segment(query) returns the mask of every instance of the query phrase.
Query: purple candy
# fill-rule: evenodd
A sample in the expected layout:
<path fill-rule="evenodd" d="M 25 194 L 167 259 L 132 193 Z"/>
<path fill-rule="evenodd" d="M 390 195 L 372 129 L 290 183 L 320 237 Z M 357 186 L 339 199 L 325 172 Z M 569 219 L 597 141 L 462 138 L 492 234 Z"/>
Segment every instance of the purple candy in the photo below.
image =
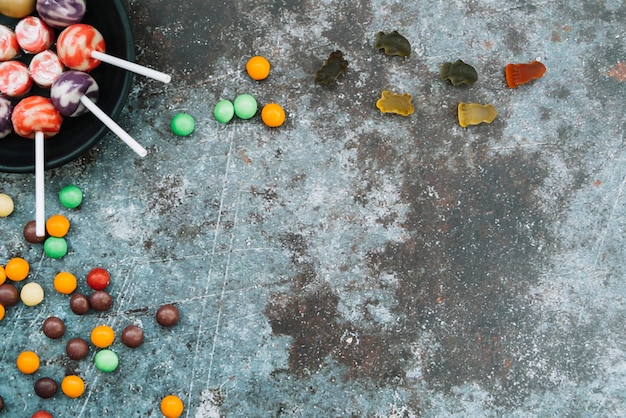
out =
<path fill-rule="evenodd" d="M 1 94 L 0 99 L 0 139 L 5 137 L 12 132 L 12 127 L 11 116 L 13 107 L 10 100 Z"/>
<path fill-rule="evenodd" d="M 61 29 L 73 24 L 81 22 L 86 11 L 86 5 L 85 0 L 37 0 L 36 5 L 36 9 L 40 18 L 50 26 Z"/>
<path fill-rule="evenodd" d="M 50 98 L 54 106 L 61 115 L 68 117 L 75 117 L 89 112 L 80 101 L 82 96 L 85 96 L 95 103 L 99 96 L 99 88 L 95 80 L 89 74 L 79 71 L 70 70 L 63 73 L 53 82 L 50 91 Z"/>

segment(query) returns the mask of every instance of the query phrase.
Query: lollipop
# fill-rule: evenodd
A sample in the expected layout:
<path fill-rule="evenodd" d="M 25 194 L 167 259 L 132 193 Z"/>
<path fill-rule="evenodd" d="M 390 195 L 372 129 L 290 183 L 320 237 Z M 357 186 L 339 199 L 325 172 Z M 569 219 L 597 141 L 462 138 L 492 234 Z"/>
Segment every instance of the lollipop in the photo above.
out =
<path fill-rule="evenodd" d="M 53 29 L 42 20 L 34 16 L 29 16 L 19 21 L 15 28 L 15 34 L 18 44 L 25 52 L 35 54 L 50 48 L 54 41 L 55 34 Z"/>
<path fill-rule="evenodd" d="M 17 61 L 7 61 L 0 63 L 0 92 L 8 96 L 15 97 L 22 96 L 28 92 L 32 85 L 32 80 L 27 66 L 21 62 Z"/>
<path fill-rule="evenodd" d="M 36 235 L 40 237 L 45 235 L 44 170 L 44 138 L 48 138 L 55 135 L 59 132 L 62 122 L 62 117 L 49 99 L 41 96 L 31 96 L 21 100 L 14 108 L 11 118 L 14 131 L 20 136 L 27 138 L 35 138 L 35 166 L 36 188 Z"/>
<path fill-rule="evenodd" d="M 36 5 L 36 9 L 40 17 L 50 26 L 61 29 L 73 24 L 80 22 L 83 18 L 86 11 L 86 5 L 84 0 L 37 0 Z"/>
<path fill-rule="evenodd" d="M 171 80 L 170 76 L 158 71 L 109 55 L 104 52 L 106 48 L 104 39 L 100 32 L 92 26 L 82 23 L 78 23 L 69 26 L 63 30 L 57 39 L 57 52 L 64 65 L 73 70 L 86 71 L 90 71 L 99 65 L 101 61 L 105 62 L 118 67 L 167 83 Z"/>
<path fill-rule="evenodd" d="M 19 48 L 17 41 L 16 36 L 13 30 L 8 27 L 4 25 L 0 25 L 0 61 L 5 61 L 9 60 L 13 58 L 17 55 Z"/>
<path fill-rule="evenodd" d="M 50 50 L 45 50 L 35 55 L 32 59 L 29 65 L 30 76 L 36 84 L 44 88 L 49 88 L 56 78 L 63 73 L 64 67 L 57 55 Z"/>
<path fill-rule="evenodd" d="M 0 138 L 6 137 L 12 130 L 11 116 L 13 107 L 11 101 L 6 97 L 0 95 Z"/>
<path fill-rule="evenodd" d="M 139 155 L 143 158 L 148 152 L 106 114 L 94 103 L 99 98 L 99 87 L 94 79 L 88 74 L 84 72 L 71 70 L 63 73 L 55 80 L 51 87 L 50 94 L 50 98 L 54 106 L 62 116 L 75 117 L 86 113 L 89 111 L 93 114 Z"/>

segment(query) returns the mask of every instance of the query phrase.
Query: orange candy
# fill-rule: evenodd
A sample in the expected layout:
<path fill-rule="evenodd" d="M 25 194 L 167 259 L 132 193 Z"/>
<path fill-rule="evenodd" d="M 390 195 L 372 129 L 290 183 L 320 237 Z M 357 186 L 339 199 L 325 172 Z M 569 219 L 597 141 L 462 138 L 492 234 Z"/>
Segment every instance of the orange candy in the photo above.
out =
<path fill-rule="evenodd" d="M 5 309 L 3 305 L 1 303 L 0 306 L 0 321 L 4 318 L 5 314 Z"/>
<path fill-rule="evenodd" d="M 24 351 L 19 354 L 17 358 L 16 363 L 18 370 L 25 374 L 33 374 L 38 370 L 40 363 L 39 357 L 35 352 L 31 351 Z"/>
<path fill-rule="evenodd" d="M 4 269 L 7 278 L 14 281 L 21 281 L 25 279 L 28 275 L 30 268 L 28 262 L 24 259 L 20 257 L 16 257 L 8 261 Z"/>
<path fill-rule="evenodd" d="M 85 389 L 85 385 L 83 380 L 79 376 L 73 375 L 68 375 L 62 380 L 61 387 L 62 390 L 65 395 L 70 398 L 77 398 L 83 394 Z"/>
<path fill-rule="evenodd" d="M 55 290 L 62 294 L 68 295 L 72 293 L 77 287 L 77 281 L 76 277 L 72 274 L 68 272 L 59 272 L 54 278 L 53 283 Z"/>
<path fill-rule="evenodd" d="M 65 216 L 58 214 L 50 216 L 46 222 L 46 229 L 49 235 L 53 237 L 61 238 L 65 236 L 69 230 L 70 226 L 69 220 Z"/>
<path fill-rule="evenodd" d="M 96 347 L 100 348 L 104 348 L 108 347 L 114 342 L 115 334 L 112 328 L 106 325 L 101 325 L 93 328 L 90 337 L 92 342 Z"/>
<path fill-rule="evenodd" d="M 184 410 L 184 406 L 182 400 L 178 397 L 174 395 L 168 395 L 163 398 L 161 402 L 160 407 L 162 414 L 167 418 L 177 418 L 181 416 Z"/>
<path fill-rule="evenodd" d="M 0 265 L 0 285 L 4 283 L 6 280 L 6 274 L 4 266 Z"/>
<path fill-rule="evenodd" d="M 269 127 L 279 127 L 284 123 L 285 119 L 285 112 L 283 108 L 279 105 L 275 103 L 267 103 L 263 108 L 261 114 L 262 119 L 265 124 Z"/>
<path fill-rule="evenodd" d="M 505 68 L 505 73 L 507 84 L 510 88 L 515 88 L 532 80 L 540 78 L 545 74 L 546 70 L 545 65 L 538 61 L 534 61 L 526 64 L 508 64 Z"/>
<path fill-rule="evenodd" d="M 246 65 L 246 70 L 248 74 L 252 79 L 257 80 L 262 80 L 268 77 L 270 70 L 270 65 L 269 61 L 265 58 L 261 56 L 252 56 L 248 61 Z"/>

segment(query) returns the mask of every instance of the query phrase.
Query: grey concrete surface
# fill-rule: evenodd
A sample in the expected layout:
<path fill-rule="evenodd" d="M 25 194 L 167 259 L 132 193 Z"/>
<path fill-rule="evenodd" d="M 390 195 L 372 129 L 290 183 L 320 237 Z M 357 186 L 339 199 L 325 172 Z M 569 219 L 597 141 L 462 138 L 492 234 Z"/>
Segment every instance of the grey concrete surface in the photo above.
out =
<path fill-rule="evenodd" d="M 149 150 L 142 160 L 111 134 L 82 158 L 46 173 L 47 210 L 66 214 L 71 220 L 68 255 L 59 261 L 46 258 L 41 247 L 25 243 L 20 230 L 34 215 L 34 176 L 0 173 L 0 190 L 16 199 L 16 212 L 1 221 L 0 264 L 18 254 L 32 262 L 30 281 L 40 282 L 48 292 L 41 306 L 13 306 L 0 324 L 0 394 L 6 400 L 5 416 L 28 416 L 41 407 L 59 416 L 159 417 L 159 400 L 169 392 L 182 397 L 186 417 L 411 417 L 524 416 L 616 417 L 626 415 L 624 188 L 626 181 L 624 127 L 626 5 L 621 1 L 367 1 L 127 1 L 137 45 L 137 61 L 173 75 L 170 86 L 137 76 L 126 108 L 118 122 Z M 39 325 L 49 314 L 65 318 L 70 336 L 87 336 L 91 327 L 104 322 L 119 332 L 129 323 L 141 324 L 147 336 L 144 345 L 134 351 L 114 342 L 121 364 L 113 374 L 98 372 L 90 359 L 72 363 L 64 356 L 64 342 L 47 340 Z M 66 299 L 52 290 L 52 277 L 63 269 L 80 277 L 79 291 L 88 292 L 83 277 L 96 265 L 111 271 L 114 306 L 109 312 L 78 317 L 70 312 Z M 219 99 L 232 99 L 240 93 L 250 93 L 262 104 L 275 100 L 287 110 L 287 122 L 277 130 L 265 127 L 258 116 L 221 125 L 212 118 L 212 108 Z M 79 373 L 88 385 L 85 395 L 71 400 L 60 393 L 48 401 L 37 398 L 31 386 L 37 377 L 48 376 L 60 381 L 65 373 Z M 547 66 L 545 77 L 512 90 L 506 86 L 503 66 L 537 59 Z M 455 109 L 460 102 L 493 103 L 499 114 L 493 123 L 460 128 Z M 313 75 L 330 53 L 339 48 L 350 64 L 331 89 L 314 84 Z M 439 79 L 439 65 L 461 59 L 475 67 L 480 77 L 474 86 L 454 86 Z M 410 58 L 390 57 L 373 48 L 376 32 L 397 30 L 412 43 Z M 407 117 L 379 113 L 374 104 L 384 90 L 412 94 L 415 112 Z M 15 356 L 23 349 L 36 349 L 43 361 L 36 376 L 23 376 L 14 367 Z M 247 58 L 260 53 L 273 63 L 270 78 L 253 82 L 243 70 Z M 78 184 L 86 195 L 78 210 L 62 209 L 55 193 L 66 184 Z M 196 118 L 196 131 L 186 139 L 174 136 L 168 127 L 172 116 L 185 111 Z M 154 312 L 162 303 L 175 303 L 181 311 L 181 323 L 166 330 L 155 323 Z"/>

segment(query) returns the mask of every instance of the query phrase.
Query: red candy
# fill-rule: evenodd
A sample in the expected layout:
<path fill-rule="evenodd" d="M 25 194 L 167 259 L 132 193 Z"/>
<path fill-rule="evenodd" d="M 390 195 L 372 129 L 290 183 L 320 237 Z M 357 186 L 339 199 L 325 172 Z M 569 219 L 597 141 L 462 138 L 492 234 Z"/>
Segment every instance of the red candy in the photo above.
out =
<path fill-rule="evenodd" d="M 6 61 L 1 63 L 0 64 L 0 92 L 7 95 L 7 96 L 16 97 L 25 95 L 30 89 L 33 82 L 30 76 L 29 71 L 26 65 L 18 61 Z"/>
<path fill-rule="evenodd" d="M 105 289 L 109 285 L 110 281 L 110 276 L 107 270 L 100 268 L 93 268 L 88 274 L 86 280 L 89 287 L 97 291 Z"/>
<path fill-rule="evenodd" d="M 34 56 L 29 65 L 30 75 L 34 82 L 40 86 L 46 88 L 50 87 L 56 78 L 64 72 L 64 66 L 56 54 L 50 50 L 45 50 Z"/>
<path fill-rule="evenodd" d="M 9 60 L 13 58 L 17 55 L 19 48 L 17 41 L 16 36 L 13 30 L 6 26 L 0 24 L 0 61 L 5 61 Z"/>
<path fill-rule="evenodd" d="M 52 137 L 59 132 L 62 122 L 62 117 L 49 99 L 41 96 L 31 96 L 21 100 L 15 107 L 11 117 L 13 125 L 14 131 L 19 135 L 26 138 L 34 138 L 36 132 L 42 132 L 46 138 Z"/>
<path fill-rule="evenodd" d="M 34 16 L 29 16 L 19 21 L 15 28 L 15 33 L 19 46 L 26 52 L 36 54 L 50 48 L 54 41 L 54 30 L 42 20 Z"/>
<path fill-rule="evenodd" d="M 100 64 L 99 60 L 91 58 L 91 51 L 105 52 L 105 42 L 103 37 L 99 31 L 92 26 L 81 23 L 77 23 L 69 26 L 61 32 L 57 40 L 57 52 L 61 60 L 65 66 L 73 70 L 86 71 L 92 70 Z"/>

